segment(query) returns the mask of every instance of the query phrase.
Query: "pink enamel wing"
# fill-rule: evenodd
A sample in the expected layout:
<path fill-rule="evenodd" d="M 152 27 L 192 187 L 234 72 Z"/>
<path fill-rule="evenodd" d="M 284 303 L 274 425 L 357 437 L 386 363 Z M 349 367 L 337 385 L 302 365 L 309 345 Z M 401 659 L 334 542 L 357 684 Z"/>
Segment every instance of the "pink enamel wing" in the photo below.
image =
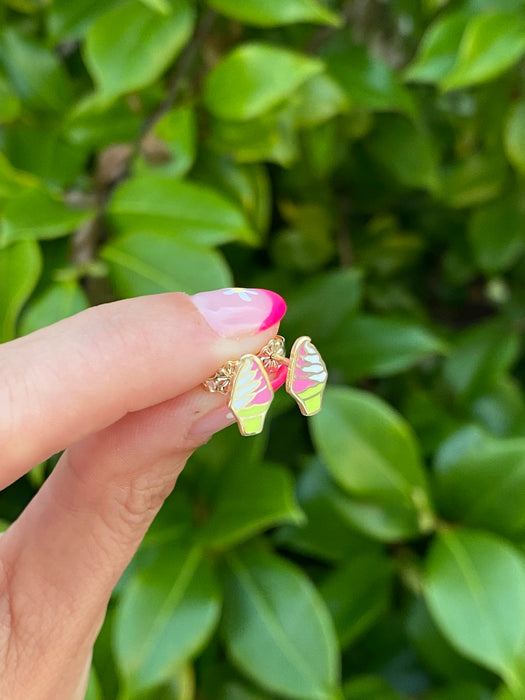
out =
<path fill-rule="evenodd" d="M 291 351 L 286 384 L 286 390 L 297 402 L 303 415 L 310 416 L 318 413 L 321 409 L 322 397 L 327 381 L 327 371 L 326 366 L 320 354 L 308 336 L 301 336 L 295 341 Z"/>

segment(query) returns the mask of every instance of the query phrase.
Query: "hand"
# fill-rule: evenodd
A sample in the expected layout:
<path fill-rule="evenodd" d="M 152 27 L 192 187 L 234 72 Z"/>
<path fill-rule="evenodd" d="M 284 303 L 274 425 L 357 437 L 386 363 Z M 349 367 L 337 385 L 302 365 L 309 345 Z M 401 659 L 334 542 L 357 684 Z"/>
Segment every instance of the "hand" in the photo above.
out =
<path fill-rule="evenodd" d="M 275 334 L 286 307 L 280 296 L 264 291 L 221 290 L 189 297 L 183 294 L 167 294 L 122 301 L 94 308 L 0 347 L 0 488 L 4 488 L 36 464 L 65 449 L 55 469 L 27 508 L 0 538 L 0 697 L 6 700 L 79 700 L 84 697 L 93 647 L 112 590 L 193 450 L 232 421 L 224 395 L 206 393 L 200 383 L 226 361 L 248 352 L 257 352 Z"/>

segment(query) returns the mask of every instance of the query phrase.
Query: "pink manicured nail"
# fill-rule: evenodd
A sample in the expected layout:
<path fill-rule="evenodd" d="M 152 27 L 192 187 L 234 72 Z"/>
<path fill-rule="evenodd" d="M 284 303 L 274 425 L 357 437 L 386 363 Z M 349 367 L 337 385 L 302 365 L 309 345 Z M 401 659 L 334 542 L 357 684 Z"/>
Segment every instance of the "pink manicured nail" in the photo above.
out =
<path fill-rule="evenodd" d="M 281 387 L 286 381 L 288 369 L 287 365 L 281 365 L 277 370 L 276 374 L 271 379 L 271 384 L 274 391 Z"/>
<path fill-rule="evenodd" d="M 286 304 L 281 296 L 271 291 L 263 289 L 235 288 L 229 288 L 192 295 L 192 300 L 211 327 L 221 336 L 230 337 L 257 333 L 268 328 L 281 320 L 286 310 Z"/>

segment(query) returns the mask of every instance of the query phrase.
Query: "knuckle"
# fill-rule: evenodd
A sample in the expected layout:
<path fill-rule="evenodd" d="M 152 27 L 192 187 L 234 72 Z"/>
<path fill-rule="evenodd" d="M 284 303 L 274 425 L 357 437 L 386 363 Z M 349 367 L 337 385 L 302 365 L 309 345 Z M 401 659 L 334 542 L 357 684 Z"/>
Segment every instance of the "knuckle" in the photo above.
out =
<path fill-rule="evenodd" d="M 112 532 L 120 538 L 127 538 L 136 540 L 142 536 L 173 488 L 175 479 L 172 474 L 153 480 L 151 475 L 147 474 L 130 478 L 126 483 L 115 486 L 111 506 L 111 514 L 107 515 L 105 519 Z"/>

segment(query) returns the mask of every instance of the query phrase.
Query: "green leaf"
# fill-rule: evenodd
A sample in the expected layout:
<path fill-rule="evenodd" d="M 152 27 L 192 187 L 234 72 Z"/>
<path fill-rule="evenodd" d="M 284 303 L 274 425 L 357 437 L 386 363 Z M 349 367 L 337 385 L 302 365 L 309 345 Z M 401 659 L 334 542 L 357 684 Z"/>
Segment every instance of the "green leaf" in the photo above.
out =
<path fill-rule="evenodd" d="M 304 334 L 309 335 L 318 341 L 328 337 L 342 322 L 355 313 L 361 301 L 363 272 L 355 268 L 320 273 L 294 290 L 287 297 L 288 309 L 281 326 L 284 336 L 298 336 Z M 330 309 L 329 315 L 326 310 Z"/>
<path fill-rule="evenodd" d="M 53 52 L 19 35 L 11 28 L 5 28 L 0 35 L 0 64 L 3 64 L 11 85 L 15 90 L 22 101 L 36 110 L 63 112 L 70 106 L 73 96 L 71 82 L 63 65 Z"/>
<path fill-rule="evenodd" d="M 325 358 L 329 365 L 342 369 L 346 378 L 350 381 L 367 376 L 387 376 L 401 372 L 411 367 L 430 355 L 444 352 L 445 347 L 442 341 L 421 326 L 410 322 L 384 317 L 368 315 L 359 315 L 344 321 L 325 342 L 324 351 Z"/>
<path fill-rule="evenodd" d="M 302 84 L 298 89 L 295 96 L 296 102 L 295 112 L 296 124 L 302 128 L 310 128 L 322 123 L 338 114 L 349 111 L 349 101 L 344 91 L 335 80 L 325 73 L 321 73 L 314 76 Z"/>
<path fill-rule="evenodd" d="M 342 650 L 346 648 L 371 627 L 389 609 L 392 584 L 392 568 L 391 563 L 384 553 L 372 552 L 349 559 L 342 567 L 337 569 L 324 580 L 320 590 L 331 613 Z"/>
<path fill-rule="evenodd" d="M 5 197 L 9 199 L 17 196 L 21 189 L 30 188 L 37 188 L 40 184 L 38 179 L 28 173 L 21 172 L 14 168 L 3 153 L 0 150 L 0 198 Z"/>
<path fill-rule="evenodd" d="M 110 221 L 116 229 L 125 233 L 148 231 L 157 235 L 163 234 L 171 237 L 178 243 L 205 245 L 219 245 L 232 241 L 239 241 L 252 244 L 257 243 L 258 237 L 252 230 L 241 211 L 229 201 L 215 191 L 205 186 L 190 182 L 168 179 L 160 175 L 146 173 L 128 180 L 117 189 L 108 209 Z"/>
<path fill-rule="evenodd" d="M 469 233 L 470 241 L 477 263 L 481 270 L 489 274 L 506 270 L 515 263 L 525 247 L 525 217 L 520 210 L 515 199 L 507 197 L 496 201 L 474 211 L 469 223 Z"/>
<path fill-rule="evenodd" d="M 212 120 L 209 138 L 209 144 L 214 150 L 227 155 L 233 155 L 236 161 L 240 163 L 256 163 L 261 161 L 274 162 L 286 167 L 290 166 L 298 157 L 298 142 L 295 127 L 295 109 L 286 103 L 259 117 L 243 121 L 226 121 L 216 119 Z"/>
<path fill-rule="evenodd" d="M 458 530 L 442 532 L 433 544 L 427 563 L 425 582 L 425 595 L 431 614 L 447 638 L 462 654 L 478 663 L 503 675 L 507 681 L 514 682 L 516 657 L 523 649 L 525 642 L 525 561 L 521 554 L 504 541 L 485 533 Z"/>
<path fill-rule="evenodd" d="M 27 304 L 22 314 L 19 325 L 19 334 L 24 335 L 61 320 L 88 308 L 89 303 L 82 289 L 77 281 L 54 282 L 42 293 Z"/>
<path fill-rule="evenodd" d="M 400 700 L 399 696 L 393 690 L 384 679 L 374 676 L 359 676 L 351 679 L 345 683 L 343 688 L 344 700 Z"/>
<path fill-rule="evenodd" d="M 427 696 L 427 700 L 464 700 L 468 697 L 468 700 L 494 700 L 494 696 L 488 688 L 484 688 L 478 684 L 465 682 L 446 687 L 431 693 Z"/>
<path fill-rule="evenodd" d="M 328 387 L 325 393 L 323 410 L 312 419 L 313 439 L 321 457 L 338 483 L 352 495 L 373 503 L 387 511 L 393 508 L 399 523 L 400 532 L 415 534 L 433 528 L 433 515 L 428 496 L 426 479 L 416 440 L 409 426 L 402 417 L 379 398 L 367 393 L 353 389 Z"/>
<path fill-rule="evenodd" d="M 525 534 L 525 438 L 500 440 L 485 440 L 454 462 L 448 463 L 437 472 L 436 479 L 437 494 L 442 512 L 446 518 L 460 521 L 469 525 L 498 533 L 511 538 L 518 538 Z"/>
<path fill-rule="evenodd" d="M 337 645 L 330 617 L 318 592 L 303 572 L 265 549 L 253 544 L 228 555 L 225 579 L 225 606 L 222 629 L 228 653 L 236 666 L 264 688 L 287 697 L 308 700 L 331 700 L 338 677 L 338 660 Z"/>
<path fill-rule="evenodd" d="M 102 700 L 101 688 L 93 666 L 90 670 L 89 679 L 88 685 L 86 693 L 85 700 Z"/>
<path fill-rule="evenodd" d="M 398 111 L 415 117 L 415 105 L 411 94 L 403 85 L 395 72 L 391 70 L 385 62 L 375 58 L 371 58 L 365 48 L 355 45 L 350 37 L 340 33 L 334 43 L 329 45 L 324 56 L 328 71 L 339 83 L 349 98 L 351 104 L 375 111 Z"/>
<path fill-rule="evenodd" d="M 437 83 L 453 68 L 461 40 L 469 19 L 468 15 L 461 12 L 455 12 L 445 16 L 441 16 L 428 28 L 423 37 L 416 56 L 414 60 L 405 71 L 404 76 L 407 81 L 430 83 Z"/>
<path fill-rule="evenodd" d="M 140 111 L 133 110 L 126 98 L 107 98 L 99 93 L 93 93 L 80 100 L 66 116 L 64 128 L 68 141 L 76 147 L 85 147 L 94 150 L 101 150 L 106 147 L 117 143 L 130 142 L 135 140 L 140 129 L 142 121 Z"/>
<path fill-rule="evenodd" d="M 315 0 L 288 0 L 284 3 L 279 0 L 243 0 L 242 4 L 235 0 L 208 0 L 208 4 L 221 13 L 247 24 L 252 24 L 258 26 L 276 26 L 304 22 L 326 24 L 337 27 L 341 23 L 337 15 L 324 7 L 322 3 Z"/>
<path fill-rule="evenodd" d="M 218 118 L 226 120 L 245 120 L 257 117 L 269 111 L 287 99 L 293 91 L 309 78 L 322 71 L 323 65 L 320 61 L 287 49 L 261 43 L 245 43 L 233 49 L 208 75 L 205 83 L 203 96 L 206 107 Z"/>
<path fill-rule="evenodd" d="M 489 389 L 474 400 L 470 407 L 473 417 L 489 430 L 494 435 L 506 437 L 522 436 L 525 432 L 525 398 L 521 386 L 517 380 L 506 375 L 501 375 Z"/>
<path fill-rule="evenodd" d="M 65 40 L 75 40 L 83 38 L 89 28 L 98 16 L 104 13 L 111 7 L 117 4 L 122 0 L 76 0 L 72 2 L 68 0 L 53 0 L 46 14 L 47 26 L 50 37 L 54 43 Z"/>
<path fill-rule="evenodd" d="M 28 189 L 10 201 L 4 209 L 0 232 L 1 240 L 4 245 L 21 239 L 46 239 L 59 237 L 67 234 L 76 229 L 94 215 L 94 211 L 73 209 L 43 189 Z"/>
<path fill-rule="evenodd" d="M 495 319 L 469 328 L 457 337 L 456 344 L 445 361 L 443 371 L 445 380 L 453 392 L 464 399 L 470 399 L 490 387 L 516 360 L 520 348 L 519 336 L 506 319 Z"/>
<path fill-rule="evenodd" d="M 101 257 L 108 263 L 111 280 L 116 291 L 122 297 L 135 296 L 173 291 L 182 291 L 191 294 L 206 290 L 231 286 L 232 280 L 228 266 L 221 254 L 211 249 L 193 244 L 164 233 L 135 233 L 116 235 L 101 251 Z"/>
<path fill-rule="evenodd" d="M 262 234 L 266 234 L 269 228 L 272 211 L 272 195 L 269 176 L 266 166 L 259 164 L 243 164 L 234 162 L 230 156 L 222 155 L 209 150 L 199 153 L 199 157 L 193 170 L 193 176 L 198 180 L 210 186 L 241 207 L 255 230 Z"/>
<path fill-rule="evenodd" d="M 38 244 L 34 241 L 20 241 L 0 250 L 0 343 L 8 341 L 14 338 L 16 321 L 22 307 L 36 285 L 41 272 L 41 256 Z"/>
<path fill-rule="evenodd" d="M 463 158 L 448 166 L 442 173 L 440 191 L 438 195 L 448 207 L 459 208 L 474 206 L 485 203 L 499 195 L 505 184 L 508 173 L 506 162 L 500 153 L 492 153 L 486 151 L 472 154 L 469 158 Z"/>
<path fill-rule="evenodd" d="M 444 680 L 474 681 L 491 683 L 493 679 L 491 674 L 465 658 L 456 651 L 443 636 L 435 624 L 422 597 L 417 597 L 410 609 L 406 622 L 406 627 L 411 645 L 417 653 L 426 668 L 432 675 Z M 471 699 L 469 695 L 462 695 L 457 700 Z"/>
<path fill-rule="evenodd" d="M 306 522 L 295 526 L 285 526 L 276 531 L 275 540 L 278 546 L 312 557 L 327 561 L 344 561 L 350 558 L 359 556 L 364 553 L 376 553 L 378 546 L 358 533 L 354 527 L 353 512 L 349 498 L 332 480 L 323 464 L 316 458 L 312 458 L 296 482 L 298 502 L 306 517 Z"/>
<path fill-rule="evenodd" d="M 84 49 L 85 62 L 99 90 L 108 96 L 116 96 L 142 88 L 156 80 L 174 60 L 191 36 L 194 22 L 194 10 L 189 0 L 171 0 L 172 11 L 166 16 L 146 6 L 139 0 L 127 0 L 98 17 L 88 32 Z"/>
<path fill-rule="evenodd" d="M 525 18 L 522 14 L 510 13 L 488 13 L 473 17 L 469 22 L 465 30 L 459 49 L 456 61 L 451 71 L 445 75 L 439 83 L 444 90 L 456 89 L 478 84 L 494 78 L 517 63 L 525 52 Z"/>
<path fill-rule="evenodd" d="M 168 15 L 174 10 L 169 0 L 141 0 L 144 5 L 164 15 Z"/>
<path fill-rule="evenodd" d="M 194 162 L 197 148 L 197 128 L 194 110 L 191 106 L 182 106 L 167 113 L 156 123 L 148 137 L 143 143 L 143 152 L 146 157 L 148 167 L 151 167 L 155 174 L 161 174 L 167 177 L 180 178 L 190 170 Z"/>
<path fill-rule="evenodd" d="M 49 187 L 51 191 L 65 190 L 75 186 L 77 179 L 83 173 L 89 155 L 86 148 L 74 145 L 65 137 L 60 128 L 54 128 L 47 124 L 29 125 L 18 123 L 6 133 L 5 152 L 13 166 L 20 170 L 29 172 L 39 177 L 44 185 Z"/>
<path fill-rule="evenodd" d="M 228 467 L 221 477 L 210 517 L 200 531 L 199 536 L 205 546 L 220 549 L 232 546 L 273 525 L 286 522 L 299 523 L 303 522 L 304 516 L 295 501 L 291 476 L 284 468 L 267 464 L 258 464 L 248 465 L 240 463 L 235 463 Z"/>
<path fill-rule="evenodd" d="M 420 187 L 432 190 L 436 189 L 438 184 L 437 163 L 437 154 L 428 133 L 417 127 L 409 120 L 398 115 L 386 115 L 376 120 L 374 128 L 367 140 L 367 145 L 374 158 L 391 172 L 394 177 L 402 184 L 409 187 Z"/>
<path fill-rule="evenodd" d="M 5 79 L 0 74 L 0 125 L 14 121 L 19 116 L 21 109 L 21 103 L 16 93 Z"/>
<path fill-rule="evenodd" d="M 201 649 L 211 634 L 217 622 L 221 606 L 220 593 L 210 565 L 203 557 L 199 548 L 182 544 L 161 549 L 158 557 L 147 567 L 141 570 L 126 586 L 116 612 L 113 641 L 120 672 L 127 687 L 135 693 L 152 687 L 170 679 L 176 670 Z"/>
<path fill-rule="evenodd" d="M 525 98 L 511 105 L 505 124 L 504 131 L 504 144 L 507 157 L 513 166 L 521 173 L 525 173 Z"/>

